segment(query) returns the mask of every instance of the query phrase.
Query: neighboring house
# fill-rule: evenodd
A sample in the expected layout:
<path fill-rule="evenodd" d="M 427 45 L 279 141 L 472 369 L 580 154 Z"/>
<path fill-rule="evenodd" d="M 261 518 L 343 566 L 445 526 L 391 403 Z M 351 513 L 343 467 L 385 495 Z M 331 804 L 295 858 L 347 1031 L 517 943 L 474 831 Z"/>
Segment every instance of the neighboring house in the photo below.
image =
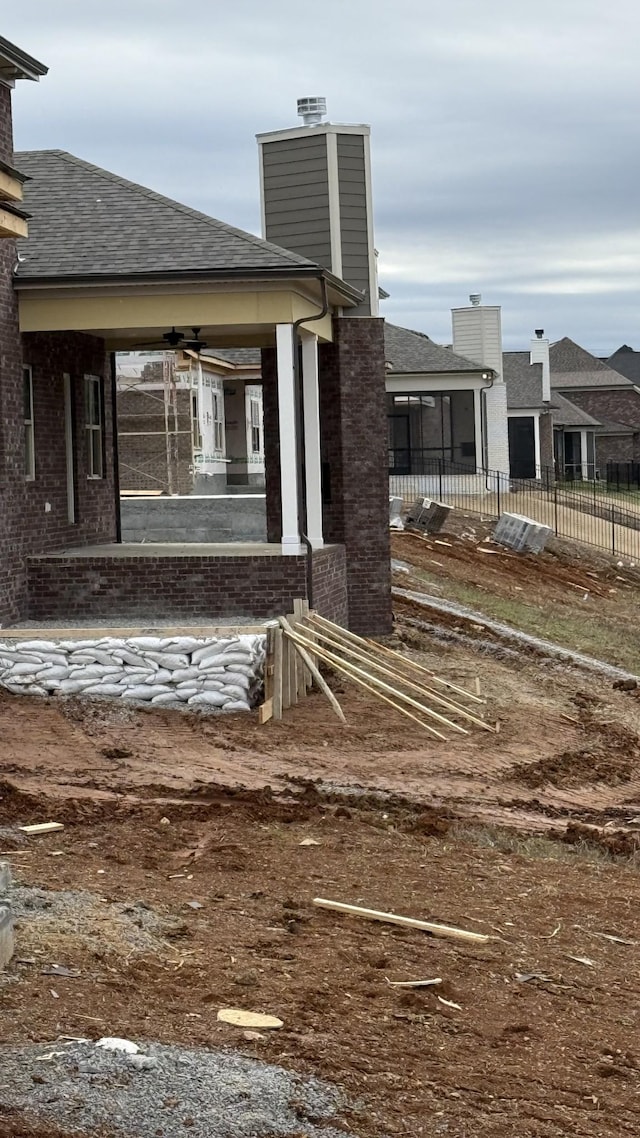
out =
<path fill-rule="evenodd" d="M 509 471 L 512 478 L 532 479 L 540 478 L 543 470 L 553 467 L 553 434 L 550 401 L 543 398 L 543 363 L 530 363 L 530 352 L 504 352 L 503 357 L 503 368 L 507 394 L 508 431 L 509 443 Z"/>
<path fill-rule="evenodd" d="M 594 433 L 594 456 L 584 453 L 581 440 L 579 453 L 576 441 L 568 460 L 576 466 L 586 463 L 593 466 L 597 475 L 605 478 L 607 464 L 640 459 L 640 392 L 628 377 L 594 356 L 567 337 L 550 346 L 551 387 L 553 394 L 560 393 L 599 423 Z"/>
<path fill-rule="evenodd" d="M 632 383 L 640 388 L 640 352 L 633 349 L 629 346 L 625 344 L 604 361 L 611 368 L 628 378 Z"/>
<path fill-rule="evenodd" d="M 118 427 L 121 491 L 178 494 L 224 494 L 230 486 L 252 486 L 264 490 L 264 450 L 260 351 L 247 349 L 235 353 L 202 351 L 117 353 Z"/>
<path fill-rule="evenodd" d="M 294 598 L 305 597 L 322 613 L 367 634 L 386 634 L 391 627 L 383 322 L 377 318 L 377 290 L 367 295 L 333 266 L 251 235 L 59 150 L 12 154 L 11 91 L 16 80 L 42 77 L 47 68 L 7 41 L 0 40 L 0 233 L 0 473 L 0 624 L 31 620 L 126 619 L 201 622 L 239 616 L 262 618 L 292 611 Z M 266 506 L 269 542 L 255 551 L 217 546 L 212 549 L 123 547 L 119 542 L 118 446 L 116 420 L 115 352 L 164 347 L 171 328 L 195 329 L 211 350 L 260 350 L 264 405 Z M 303 171 L 308 138 L 319 139 L 321 128 L 294 129 L 284 165 L 270 159 L 268 137 L 261 149 L 271 185 L 287 184 L 297 143 Z M 351 181 L 369 174 L 358 156 L 363 128 L 351 128 L 349 144 L 339 148 L 338 163 Z M 303 197 L 309 184 L 298 172 L 290 189 Z M 23 174 L 29 237 L 19 205 Z M 369 216 L 365 235 L 374 280 Z M 330 476 L 330 492 L 320 484 L 323 465 Z M 298 380 L 304 395 L 303 414 L 298 413 Z M 352 273 L 345 243 L 345 275 Z"/>

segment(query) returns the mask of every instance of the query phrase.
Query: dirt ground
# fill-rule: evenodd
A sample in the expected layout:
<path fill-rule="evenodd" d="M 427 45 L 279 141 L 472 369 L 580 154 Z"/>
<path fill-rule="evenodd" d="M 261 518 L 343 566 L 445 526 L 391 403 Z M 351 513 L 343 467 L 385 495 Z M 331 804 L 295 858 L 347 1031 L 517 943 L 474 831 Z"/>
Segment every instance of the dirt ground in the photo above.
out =
<path fill-rule="evenodd" d="M 403 603 L 397 607 L 396 643 L 447 679 L 469 686 L 479 675 L 490 722 L 501 721 L 498 736 L 477 730 L 441 743 L 353 687 L 331 680 L 349 721 L 342 727 L 319 694 L 308 698 L 276 725 L 245 715 L 206 718 L 71 700 L 61 704 L 22 697 L 0 696 L 0 850 L 20 883 L 55 890 L 84 890 L 96 894 L 96 913 L 79 932 L 68 926 L 47 932 L 28 919 L 19 922 L 17 955 L 0 986 L 0 1042 L 53 1041 L 59 1036 L 116 1036 L 193 1046 L 227 1047 L 335 1082 L 348 1096 L 342 1125 L 360 1138 L 418 1134 L 463 1138 L 605 1138 L 636 1134 L 640 1125 L 640 1059 L 635 1040 L 640 978 L 637 919 L 640 879 L 640 701 L 634 692 L 615 691 L 609 681 L 530 655 L 481 654 L 467 643 L 445 643 L 416 628 L 416 610 Z M 525 586 L 550 605 L 586 580 L 601 606 L 638 596 L 634 571 L 592 559 L 572 565 L 559 553 L 524 569 L 510 554 L 478 554 L 493 592 Z M 316 909 L 315 895 L 434 920 L 490 935 L 487 944 L 465 944 Z M 174 925 L 155 951 L 135 952 L 109 934 L 115 902 L 150 906 Z M 282 1030 L 256 1039 L 215 1019 L 222 1005 L 272 1013 L 285 1021 Z M 66 1138 L 62 1133 L 0 1110 L 0 1137 Z M 434 554 L 453 580 L 466 556 L 461 534 L 452 533 Z M 14 825 L 52 819 L 64 822 L 63 832 L 18 840 Z M 394 553 L 421 569 L 419 540 L 400 536 Z M 443 983 L 431 989 L 396 989 L 390 982 L 438 977 Z M 42 973 L 52 963 L 75 970 L 71 978 Z"/>

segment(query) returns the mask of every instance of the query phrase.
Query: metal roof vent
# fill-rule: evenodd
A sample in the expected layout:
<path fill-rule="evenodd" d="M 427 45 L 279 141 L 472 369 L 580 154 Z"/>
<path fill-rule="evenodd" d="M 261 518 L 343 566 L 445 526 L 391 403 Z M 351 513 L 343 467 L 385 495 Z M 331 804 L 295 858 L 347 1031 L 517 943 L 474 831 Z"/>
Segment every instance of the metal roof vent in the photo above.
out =
<path fill-rule="evenodd" d="M 469 298 L 471 305 L 475 307 L 480 306 L 482 298 L 481 294 L 470 294 Z"/>
<path fill-rule="evenodd" d="M 326 114 L 326 98 L 322 97 L 306 97 L 297 100 L 297 113 L 303 120 L 304 126 L 312 126 L 319 125 Z"/>
<path fill-rule="evenodd" d="M 535 331 L 535 335 L 538 339 L 542 339 L 544 335 L 544 329 L 536 329 Z"/>

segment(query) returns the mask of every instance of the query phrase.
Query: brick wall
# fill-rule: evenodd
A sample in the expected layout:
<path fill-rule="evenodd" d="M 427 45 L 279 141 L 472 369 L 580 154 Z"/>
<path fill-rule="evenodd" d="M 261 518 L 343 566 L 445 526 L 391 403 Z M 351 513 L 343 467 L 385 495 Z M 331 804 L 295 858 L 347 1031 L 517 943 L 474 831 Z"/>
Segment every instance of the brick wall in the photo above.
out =
<path fill-rule="evenodd" d="M 608 421 L 633 427 L 640 433 L 640 397 L 632 388 L 618 390 L 612 389 L 568 390 L 564 393 L 572 402 L 600 421 Z M 616 458 L 615 454 L 609 452 L 615 449 L 613 445 L 602 441 L 602 454 L 609 454 L 609 461 L 626 461 L 627 457 Z M 640 434 L 639 433 L 632 444 L 634 461 L 640 461 Z M 620 447 L 620 454 L 628 450 L 628 444 Z M 624 436 L 618 436 L 621 443 Z"/>
<path fill-rule="evenodd" d="M 552 470 L 554 466 L 553 425 L 552 414 L 542 412 L 539 418 L 540 446 L 540 463 L 542 468 Z"/>
<path fill-rule="evenodd" d="M 108 618 L 115 624 L 120 619 L 149 619 L 157 622 L 179 620 L 200 622 L 237 617 L 268 618 L 292 612 L 294 599 L 306 597 L 306 558 L 302 556 L 225 557 L 189 556 L 145 557 L 35 557 L 29 561 L 29 617 L 34 620 L 57 619 L 71 622 L 75 619 Z M 344 619 L 346 590 L 343 549 L 325 549 L 314 555 L 314 584 L 317 588 L 316 609 L 330 619 Z"/>
<path fill-rule="evenodd" d="M 601 478 L 606 478 L 607 463 L 621 463 L 637 461 L 638 435 L 609 435 L 601 436 L 596 434 L 595 438 L 596 460 L 596 465 L 600 473 Z"/>
<path fill-rule="evenodd" d="M 0 159 L 9 165 L 13 165 L 13 150 L 11 88 L 0 83 Z"/>
<path fill-rule="evenodd" d="M 334 319 L 334 342 L 319 346 L 321 437 L 323 466 L 328 475 L 329 501 L 325 501 L 323 522 L 325 541 L 346 547 L 348 625 L 356 632 L 385 635 L 391 629 L 390 557 L 388 522 L 388 463 L 383 321 L 375 318 Z M 265 472 L 268 540 L 280 541 L 281 531 L 278 407 L 274 350 L 262 352 L 263 406 L 265 440 Z"/>

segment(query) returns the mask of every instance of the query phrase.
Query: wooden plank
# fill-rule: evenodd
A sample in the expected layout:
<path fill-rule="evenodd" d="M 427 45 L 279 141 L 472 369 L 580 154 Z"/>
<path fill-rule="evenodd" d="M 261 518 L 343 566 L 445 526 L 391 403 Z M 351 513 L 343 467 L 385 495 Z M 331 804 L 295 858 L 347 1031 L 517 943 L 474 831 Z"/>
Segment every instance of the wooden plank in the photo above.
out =
<path fill-rule="evenodd" d="M 401 673 L 395 668 L 388 667 L 374 659 L 372 655 L 358 649 L 333 635 L 318 631 L 318 637 L 344 653 L 350 655 L 374 669 L 417 692 L 428 700 L 490 732 L 495 733 L 494 728 L 483 720 L 458 703 L 435 692 L 424 684 L 417 683 Z"/>
<path fill-rule="evenodd" d="M 18 826 L 17 828 L 26 834 L 33 835 L 60 831 L 64 829 L 64 824 L 57 822 L 46 822 L 37 824 Z"/>
<path fill-rule="evenodd" d="M 328 662 L 335 664 L 340 663 L 343 669 L 347 669 L 350 675 L 355 675 L 368 681 L 378 689 L 389 693 L 397 699 L 404 702 L 415 708 L 425 715 L 461 734 L 467 735 L 470 733 L 466 729 L 427 707 L 375 677 L 350 662 L 343 659 L 326 649 L 319 650 L 319 646 L 315 646 L 315 652 L 322 657 L 328 658 Z M 309 642 L 302 638 L 301 642 L 304 647 L 309 648 Z"/>
<path fill-rule="evenodd" d="M 486 934 L 482 934 L 454 927 L 361 907 L 322 898 L 314 898 L 312 903 L 316 906 L 377 921 L 396 924 L 401 926 L 419 929 L 437 937 L 453 939 L 478 944 L 488 943 L 493 938 Z"/>
<path fill-rule="evenodd" d="M 273 696 L 263 702 L 263 704 L 258 707 L 258 723 L 263 724 L 273 718 L 274 701 Z"/>
<path fill-rule="evenodd" d="M 267 630 L 266 623 L 261 624 L 200 626 L 127 626 L 70 628 L 52 627 L 22 629 L 0 628 L 0 640 L 30 640 L 103 639 L 107 637 L 116 637 L 121 638 L 143 636 L 156 636 L 162 638 L 177 636 L 192 636 L 198 638 L 205 638 L 233 634 L 237 635 L 248 634 L 265 634 Z"/>
<path fill-rule="evenodd" d="M 377 698 L 388 704 L 397 711 L 411 719 L 431 735 L 439 740 L 446 741 L 446 737 L 403 707 L 357 676 L 348 671 L 337 658 L 327 653 L 321 647 L 315 647 L 316 655 L 330 663 L 332 668 L 342 673 L 358 686 L 362 687 Z M 309 643 L 298 639 L 295 633 L 292 633 L 293 639 L 296 644 L 307 647 Z"/>
<path fill-rule="evenodd" d="M 289 644 L 288 648 L 289 670 L 289 696 L 291 705 L 297 705 L 299 696 L 299 671 L 301 671 L 301 664 L 298 653 Z M 297 616 L 293 612 L 285 618 L 291 627 L 295 626 L 298 622 Z"/>
<path fill-rule="evenodd" d="M 283 634 L 282 630 L 279 626 L 274 632 L 274 647 L 273 664 L 274 668 L 273 683 L 273 716 L 274 720 L 278 721 L 282 719 L 283 702 Z"/>
<path fill-rule="evenodd" d="M 307 652 L 295 639 L 293 642 L 297 652 L 305 663 L 310 672 L 314 677 L 320 689 L 325 695 L 338 717 L 343 723 L 346 722 L 345 716 L 339 703 L 315 664 Z M 287 635 L 292 635 L 292 630 L 286 618 L 281 618 L 281 624 Z"/>
<path fill-rule="evenodd" d="M 291 674 L 290 671 L 290 657 L 292 653 L 291 645 L 288 638 L 284 636 L 282 646 L 282 707 L 284 711 L 291 706 L 290 683 Z"/>

